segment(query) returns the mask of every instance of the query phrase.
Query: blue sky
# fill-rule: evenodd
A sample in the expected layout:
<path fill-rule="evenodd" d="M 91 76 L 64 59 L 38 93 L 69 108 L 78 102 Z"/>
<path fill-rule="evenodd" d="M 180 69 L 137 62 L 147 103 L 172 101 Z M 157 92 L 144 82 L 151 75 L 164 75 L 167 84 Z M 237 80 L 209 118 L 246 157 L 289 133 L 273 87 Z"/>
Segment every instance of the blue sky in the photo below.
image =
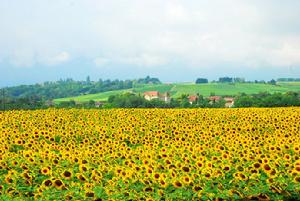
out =
<path fill-rule="evenodd" d="M 7 86 L 40 82 L 70 77 L 81 80 L 90 75 L 92 80 L 105 79 L 127 79 L 143 77 L 147 75 L 159 77 L 166 82 L 192 81 L 199 77 L 206 77 L 211 80 L 216 79 L 220 76 L 241 76 L 249 80 L 285 77 L 300 77 L 300 0 L 288 0 L 284 1 L 276 0 L 213 0 L 209 1 L 199 0 L 109 0 L 0 0 L 0 86 Z"/>

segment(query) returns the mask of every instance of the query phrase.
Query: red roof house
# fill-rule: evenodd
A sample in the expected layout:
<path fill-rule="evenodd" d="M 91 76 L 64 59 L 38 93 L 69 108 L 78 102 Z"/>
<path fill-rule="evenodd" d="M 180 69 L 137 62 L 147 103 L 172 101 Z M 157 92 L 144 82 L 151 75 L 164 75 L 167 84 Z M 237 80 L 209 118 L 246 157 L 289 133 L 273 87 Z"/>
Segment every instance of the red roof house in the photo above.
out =
<path fill-rule="evenodd" d="M 219 96 L 210 96 L 208 99 L 211 101 L 220 101 L 221 99 L 221 97 Z"/>
<path fill-rule="evenodd" d="M 191 95 L 188 97 L 189 101 L 190 105 L 191 104 L 197 101 L 198 100 L 198 96 L 194 95 Z"/>

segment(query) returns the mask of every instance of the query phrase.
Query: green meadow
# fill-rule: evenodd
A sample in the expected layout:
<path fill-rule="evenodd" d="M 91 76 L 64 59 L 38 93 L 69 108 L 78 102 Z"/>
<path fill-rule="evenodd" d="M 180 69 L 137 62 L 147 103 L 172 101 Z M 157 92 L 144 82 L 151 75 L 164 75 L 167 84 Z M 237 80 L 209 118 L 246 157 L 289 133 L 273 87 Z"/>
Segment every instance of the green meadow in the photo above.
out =
<path fill-rule="evenodd" d="M 149 84 L 141 85 L 137 85 L 131 89 L 110 91 L 94 94 L 83 95 L 75 97 L 70 97 L 53 100 L 57 103 L 59 102 L 68 101 L 72 100 L 82 102 L 86 102 L 90 100 L 99 101 L 106 101 L 109 96 L 119 94 L 130 92 L 137 93 L 143 93 L 146 91 L 158 91 L 162 93 L 166 92 L 170 92 L 171 97 L 175 98 L 180 96 L 183 94 L 198 94 L 202 95 L 206 97 L 211 95 L 230 96 L 240 94 L 238 93 L 254 94 L 262 92 L 276 93 L 278 92 L 282 93 L 290 91 L 300 91 L 300 82 L 280 82 L 275 85 L 256 83 L 209 83 L 205 84 L 183 83 L 160 84 L 154 85 Z"/>

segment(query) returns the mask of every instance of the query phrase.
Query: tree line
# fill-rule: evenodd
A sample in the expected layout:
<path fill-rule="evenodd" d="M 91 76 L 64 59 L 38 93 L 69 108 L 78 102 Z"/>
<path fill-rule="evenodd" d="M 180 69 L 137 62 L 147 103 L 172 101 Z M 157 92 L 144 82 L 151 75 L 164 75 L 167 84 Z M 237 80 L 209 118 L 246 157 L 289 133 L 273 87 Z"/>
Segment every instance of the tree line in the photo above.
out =
<path fill-rule="evenodd" d="M 203 98 L 203 96 L 199 96 L 198 100 L 192 104 L 189 101 L 188 96 L 187 94 L 183 94 L 178 98 L 171 98 L 170 102 L 165 102 L 161 100 L 158 99 L 146 100 L 143 96 L 130 93 L 126 93 L 128 94 L 114 95 L 109 97 L 107 105 L 104 107 L 109 108 L 182 108 L 203 107 L 218 108 L 222 107 L 223 103 L 224 102 L 215 102 L 210 104 L 208 99 Z"/>
<path fill-rule="evenodd" d="M 300 92 L 289 92 L 282 94 L 284 93 L 277 93 L 271 94 L 267 92 L 263 92 L 261 93 L 252 95 L 242 94 L 236 97 L 235 106 L 236 107 L 277 107 L 296 106 L 300 106 Z"/>
<path fill-rule="evenodd" d="M 158 99 L 154 99 L 149 101 L 144 98 L 141 94 L 127 93 L 123 94 L 113 95 L 108 98 L 107 102 L 103 103 L 98 107 L 103 109 L 114 108 L 225 108 L 225 100 L 223 99 L 213 101 L 198 94 L 197 99 L 192 103 L 190 103 L 189 96 L 188 94 L 183 94 L 177 98 L 171 98 L 170 102 L 165 102 Z M 271 94 L 267 92 L 262 92 L 257 94 L 249 95 L 243 93 L 235 96 L 234 105 L 235 108 L 250 107 L 277 107 L 300 106 L 300 92 L 275 93 Z M 51 102 L 45 101 L 41 98 L 36 96 L 25 98 L 14 98 L 6 99 L 4 103 L 2 99 L 0 110 L 14 110 L 24 109 L 24 110 L 53 108 L 96 108 L 96 102 L 92 100 L 78 104 L 74 100 L 53 104 Z"/>
<path fill-rule="evenodd" d="M 161 83 L 158 78 L 152 78 L 148 75 L 146 78 L 142 78 L 134 80 L 109 80 L 111 79 L 104 80 L 100 79 L 97 81 L 91 81 L 89 75 L 85 81 L 76 81 L 70 78 L 64 80 L 60 79 L 59 81 L 49 82 L 45 82 L 41 84 L 27 85 L 23 85 L 5 88 L 5 96 L 12 98 L 29 98 L 33 96 L 37 96 L 42 98 L 46 100 L 52 99 L 69 97 L 82 95 L 87 94 L 92 94 L 109 91 L 133 88 L 134 84 L 151 84 L 149 83 L 156 84 Z"/>
<path fill-rule="evenodd" d="M 300 78 L 278 78 L 277 81 L 280 82 L 300 82 Z"/>
<path fill-rule="evenodd" d="M 245 78 L 239 77 L 221 77 L 216 81 L 217 80 L 210 81 L 213 83 L 256 83 L 267 84 L 276 85 L 276 80 L 273 79 L 269 80 L 271 81 L 258 80 L 250 81 L 246 81 Z M 197 78 L 195 82 L 197 84 L 202 84 L 209 83 L 208 79 L 206 78 Z M 295 81 L 300 80 L 300 79 L 295 78 L 281 78 L 277 79 L 278 82 L 293 81 Z"/>
<path fill-rule="evenodd" d="M 144 97 L 134 94 L 128 93 L 126 94 L 110 96 L 107 103 L 106 107 L 109 108 L 224 108 L 226 102 L 224 99 L 216 100 L 211 100 L 200 95 L 196 96 L 199 98 L 192 103 L 190 103 L 188 94 L 183 94 L 177 98 L 172 98 L 169 103 L 156 99 L 149 101 L 144 99 Z M 279 107 L 296 106 L 300 106 L 300 92 L 296 92 L 278 93 L 271 94 L 267 92 L 262 92 L 257 94 L 249 95 L 243 93 L 235 96 L 234 99 L 234 107 L 238 108 L 247 107 Z"/>

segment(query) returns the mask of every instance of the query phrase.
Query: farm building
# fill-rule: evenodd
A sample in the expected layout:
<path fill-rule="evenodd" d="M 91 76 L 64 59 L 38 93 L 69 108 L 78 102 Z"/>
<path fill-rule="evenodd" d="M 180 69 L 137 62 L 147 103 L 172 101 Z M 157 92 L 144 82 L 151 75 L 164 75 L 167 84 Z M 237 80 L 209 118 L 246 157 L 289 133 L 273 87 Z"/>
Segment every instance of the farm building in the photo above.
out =
<path fill-rule="evenodd" d="M 234 103 L 234 98 L 230 97 L 224 97 L 225 102 L 226 100 L 225 107 L 233 107 Z"/>
<path fill-rule="evenodd" d="M 222 99 L 221 96 L 211 96 L 207 98 L 209 99 L 207 100 L 210 100 L 210 103 L 216 102 L 221 100 Z"/>
<path fill-rule="evenodd" d="M 148 92 L 144 92 L 144 98 L 149 101 L 154 99 L 158 99 L 165 102 L 170 102 L 170 94 L 168 92 L 164 93 L 161 93 L 157 91 L 146 91 Z"/>
<path fill-rule="evenodd" d="M 195 95 L 191 95 L 187 98 L 189 99 L 189 103 L 192 104 L 197 101 L 199 97 Z"/>
<path fill-rule="evenodd" d="M 104 102 L 98 101 L 95 102 L 95 107 L 99 108 L 100 107 L 104 105 Z"/>

